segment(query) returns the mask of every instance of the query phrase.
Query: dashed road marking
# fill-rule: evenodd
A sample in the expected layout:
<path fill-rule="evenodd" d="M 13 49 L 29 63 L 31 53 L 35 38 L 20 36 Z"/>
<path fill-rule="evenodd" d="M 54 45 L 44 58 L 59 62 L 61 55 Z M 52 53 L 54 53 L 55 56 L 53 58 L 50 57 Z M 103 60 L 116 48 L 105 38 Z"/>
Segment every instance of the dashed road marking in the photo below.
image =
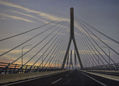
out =
<path fill-rule="evenodd" d="M 54 84 L 60 81 L 61 80 L 63 79 L 61 78 L 60 78 L 55 81 L 50 84 Z"/>

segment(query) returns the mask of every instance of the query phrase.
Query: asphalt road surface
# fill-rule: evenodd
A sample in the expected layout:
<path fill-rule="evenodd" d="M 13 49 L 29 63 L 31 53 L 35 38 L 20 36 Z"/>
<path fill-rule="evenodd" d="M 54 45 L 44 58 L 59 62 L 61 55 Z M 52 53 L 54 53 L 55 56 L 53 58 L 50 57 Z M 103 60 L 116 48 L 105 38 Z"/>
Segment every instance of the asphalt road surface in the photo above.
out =
<path fill-rule="evenodd" d="M 83 72 L 76 70 L 72 71 L 68 71 L 63 73 L 57 74 L 50 76 L 46 76 L 41 78 L 37 78 L 30 80 L 22 81 L 11 83 L 7 84 L 9 85 L 14 86 L 119 86 L 119 82 L 114 81 L 105 79 L 103 78 L 96 77 L 92 75 L 87 74 Z"/>

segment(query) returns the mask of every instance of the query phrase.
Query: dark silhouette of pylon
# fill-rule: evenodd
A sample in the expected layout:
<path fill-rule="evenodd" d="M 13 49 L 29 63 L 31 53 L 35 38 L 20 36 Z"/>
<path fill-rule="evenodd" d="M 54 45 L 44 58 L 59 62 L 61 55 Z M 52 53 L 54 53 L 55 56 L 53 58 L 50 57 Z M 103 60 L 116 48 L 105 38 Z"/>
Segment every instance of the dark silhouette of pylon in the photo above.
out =
<path fill-rule="evenodd" d="M 75 68 L 77 65 L 77 63 L 76 54 L 74 50 L 74 62 Z"/>
<path fill-rule="evenodd" d="M 81 61 L 80 57 L 76 43 L 75 39 L 74 30 L 74 9 L 72 8 L 70 8 L 70 36 L 68 45 L 65 55 L 62 66 L 62 68 L 63 70 L 66 62 L 66 60 L 68 57 L 69 50 L 71 45 L 71 41 L 73 41 L 74 45 L 74 48 L 76 52 L 78 59 L 81 69 L 83 69 L 82 61 Z"/>
<path fill-rule="evenodd" d="M 72 56 L 73 58 L 72 53 L 72 49 L 70 52 L 70 69 L 73 69 L 73 63 Z"/>

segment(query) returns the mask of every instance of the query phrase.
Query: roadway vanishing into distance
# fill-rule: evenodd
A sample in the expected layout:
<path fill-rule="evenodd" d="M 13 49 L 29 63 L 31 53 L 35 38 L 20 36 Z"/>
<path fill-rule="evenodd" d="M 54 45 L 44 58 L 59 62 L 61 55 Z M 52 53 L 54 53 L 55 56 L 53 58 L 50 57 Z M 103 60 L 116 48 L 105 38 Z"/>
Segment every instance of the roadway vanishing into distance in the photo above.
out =
<path fill-rule="evenodd" d="M 70 71 L 67 71 L 62 73 L 51 75 L 40 77 L 36 77 L 38 78 L 31 79 L 20 81 L 15 82 L 11 83 L 8 83 L 4 86 L 8 85 L 9 86 L 119 86 L 119 82 L 107 79 L 100 77 L 99 77 L 85 73 L 78 70 L 74 70 Z"/>
<path fill-rule="evenodd" d="M 67 29 L 60 27 L 54 27 L 57 25 L 61 26 L 63 22 L 59 22 L 55 23 L 55 21 L 52 21 L 39 27 L 34 28 L 15 35 L 0 39 L 0 42 L 25 34 L 29 33 L 40 28 L 42 28 L 48 25 L 53 25 L 50 30 L 49 28 L 37 34 L 36 34 L 30 38 L 8 50 L 0 54 L 0 58 L 7 54 L 14 51 L 16 49 L 20 47 L 22 47 L 22 55 L 19 56 L 15 59 L 9 63 L 4 62 L 0 62 L 0 73 L 2 77 L 0 77 L 1 83 L 0 81 L 0 86 L 52 86 L 119 86 L 119 62 L 115 62 L 114 57 L 111 57 L 110 53 L 110 49 L 114 54 L 115 56 L 119 56 L 119 52 L 115 49 L 114 49 L 104 41 L 100 37 L 95 34 L 93 30 L 97 32 L 101 35 L 114 42 L 114 43 L 119 45 L 119 42 L 116 40 L 99 31 L 94 27 L 93 27 L 87 23 L 83 22 L 80 25 L 83 31 L 82 36 L 84 36 L 80 38 L 84 41 L 82 41 L 82 45 L 85 47 L 84 50 L 85 52 L 85 49 L 91 52 L 88 53 L 84 55 L 88 55 L 90 56 L 86 56 L 86 60 L 82 61 L 84 59 L 81 59 L 74 33 L 74 12 L 73 8 L 70 8 L 70 39 L 66 38 L 68 34 L 65 34 L 68 32 Z M 43 37 L 40 41 L 32 46 L 29 50 L 24 53 L 23 52 L 23 48 L 29 45 L 25 45 L 25 43 L 27 43 L 33 39 L 40 35 L 44 36 Z M 42 76 L 38 76 L 34 78 L 30 78 L 31 73 L 43 73 L 43 72 L 48 74 L 46 75 Z M 26 62 L 23 61 L 23 57 L 26 55 L 32 54 L 32 53 L 34 54 L 30 56 Z M 109 54 L 102 48 L 102 44 L 109 49 Z M 58 73 L 50 74 L 46 72 L 50 72 L 54 71 Z M 21 64 L 15 64 L 20 60 L 21 58 Z M 74 49 L 72 49 L 71 44 L 73 41 L 73 45 Z M 104 74 L 101 76 L 95 75 L 98 74 Z M 33 50 L 37 49 L 38 48 L 37 52 L 33 51 Z M 66 50 L 66 52 L 65 53 L 61 53 L 61 52 Z M 28 77 L 24 79 L 23 75 L 24 76 L 28 76 Z M 29 63 L 32 61 L 33 62 L 30 66 Z M 60 34 L 62 34 L 61 30 L 64 30 L 62 35 Z M 80 66 L 80 71 L 78 67 L 78 66 L 79 64 Z M 1 82 L 3 81 L 7 81 L 7 83 Z M 18 80 L 17 81 L 18 78 L 23 78 Z M 83 45 L 84 43 L 87 47 Z M 40 57 L 38 55 L 41 53 Z M 8 81 L 10 80 L 8 79 L 12 80 L 14 81 Z M 81 35 L 78 35 L 78 37 L 81 36 Z M 77 69 L 74 70 L 74 68 L 77 68 Z M 108 78 L 105 76 L 108 75 Z M 67 45 L 66 47 L 66 43 L 67 41 Z M 60 71 L 60 74 L 59 72 L 56 71 Z M 92 30 L 89 29 L 92 28 Z M 10 77 L 13 76 L 15 77 Z"/>

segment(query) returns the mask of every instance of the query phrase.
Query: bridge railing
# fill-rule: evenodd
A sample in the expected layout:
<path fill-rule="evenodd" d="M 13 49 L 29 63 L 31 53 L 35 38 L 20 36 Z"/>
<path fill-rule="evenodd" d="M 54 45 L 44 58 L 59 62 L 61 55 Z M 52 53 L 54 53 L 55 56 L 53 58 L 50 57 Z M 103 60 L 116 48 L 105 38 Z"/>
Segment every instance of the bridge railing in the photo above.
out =
<path fill-rule="evenodd" d="M 119 63 L 115 63 L 117 64 L 104 65 L 95 66 L 91 67 L 84 68 L 84 70 L 108 70 L 119 71 Z M 114 66 L 115 66 L 115 67 L 114 68 Z"/>
<path fill-rule="evenodd" d="M 39 67 L 41 68 L 37 69 L 38 66 L 35 66 L 31 69 L 30 70 L 31 65 L 25 65 L 21 70 L 20 66 L 21 68 L 21 64 L 13 64 L 11 65 L 7 68 L 5 68 L 7 64 L 8 65 L 10 63 L 0 62 L 0 74 L 9 74 L 22 73 L 35 72 L 40 72 L 51 71 L 62 70 L 60 68 L 54 67 L 43 67 L 45 68 Z"/>

